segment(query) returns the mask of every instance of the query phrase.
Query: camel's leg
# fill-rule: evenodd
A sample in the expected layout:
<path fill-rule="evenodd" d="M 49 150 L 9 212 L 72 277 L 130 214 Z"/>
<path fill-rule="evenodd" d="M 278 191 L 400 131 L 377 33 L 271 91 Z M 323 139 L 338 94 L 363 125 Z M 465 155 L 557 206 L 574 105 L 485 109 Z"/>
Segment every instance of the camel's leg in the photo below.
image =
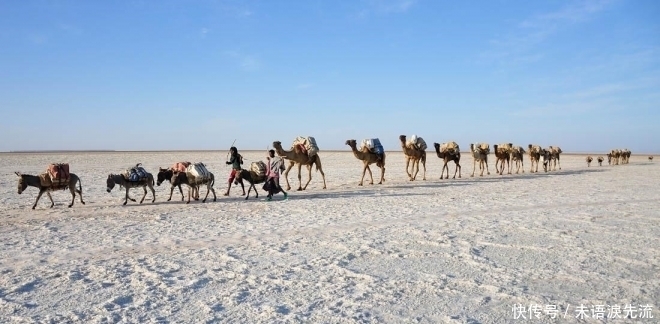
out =
<path fill-rule="evenodd" d="M 487 175 L 490 175 L 489 169 L 488 167 L 487 156 L 483 161 L 485 165 L 485 170 L 486 168 Z"/>
<path fill-rule="evenodd" d="M 407 158 L 406 161 L 406 173 L 409 177 L 410 182 L 411 181 L 413 180 L 411 172 L 409 172 L 410 158 Z M 413 167 L 414 169 L 414 164 Z"/>
<path fill-rule="evenodd" d="M 416 178 L 417 174 L 419 171 L 419 160 L 413 160 L 412 163 L 411 171 L 412 175 L 411 177 L 411 181 L 414 181 Z"/>
<path fill-rule="evenodd" d="M 498 158 L 496 158 L 496 162 L 495 166 L 496 172 L 496 174 L 498 169 L 499 171 L 498 167 L 498 164 L 501 160 Z M 497 152 L 496 153 L 497 155 Z"/>
<path fill-rule="evenodd" d="M 363 186 L 363 180 L 366 173 L 366 171 L 368 167 L 368 166 L 365 161 L 363 167 L 363 171 L 360 182 L 359 182 L 358 186 Z"/>
<path fill-rule="evenodd" d="M 50 191 L 46 191 L 47 196 L 51 202 L 51 204 L 50 208 L 53 208 L 54 204 L 54 202 L 51 195 Z M 70 205 L 69 207 L 71 207 Z M 75 200 L 75 197 L 74 198 Z"/>
<path fill-rule="evenodd" d="M 471 177 L 475 177 L 474 176 L 476 169 L 476 164 L 477 160 L 475 159 L 473 159 L 473 174 L 472 172 Z"/>
<path fill-rule="evenodd" d="M 207 184 L 207 192 L 205 198 L 201 201 L 204 203 L 205 203 L 207 199 L 210 192 L 210 188 L 211 188 L 210 182 L 208 183 Z M 198 185 L 197 189 L 197 193 L 199 196 L 199 191 L 200 189 Z M 198 198 L 199 200 L 199 197 Z"/>
<path fill-rule="evenodd" d="M 297 167 L 298 172 L 299 188 L 298 187 L 297 191 L 302 191 L 303 189 L 302 190 L 301 177 L 301 170 L 302 164 L 298 164 L 298 169 Z"/>
<path fill-rule="evenodd" d="M 308 180 L 305 185 L 302 189 L 303 190 L 305 190 L 310 182 L 311 182 L 312 176 L 311 177 L 312 164 L 306 166 L 308 171 Z M 299 171 L 299 180 L 301 176 Z M 300 172 L 300 167 L 299 170 Z"/>
<path fill-rule="evenodd" d="M 558 154 L 556 163 L 558 164 L 559 168 L 559 170 L 561 170 L 560 157 Z"/>
<path fill-rule="evenodd" d="M 425 181 L 426 179 L 426 165 L 425 167 L 426 160 L 425 160 L 420 163 L 422 163 L 423 171 L 423 179 L 421 179 Z"/>
<path fill-rule="evenodd" d="M 324 172 L 318 161 L 317 159 L 317 163 L 319 167 L 318 166 L 318 170 L 321 174 L 323 181 L 323 189 L 325 189 L 327 188 L 325 176 Z"/>
<path fill-rule="evenodd" d="M 381 184 L 385 181 L 384 176 L 385 170 L 385 166 L 383 165 L 380 167 L 381 171 L 381 178 L 379 183 L 377 184 Z"/>
<path fill-rule="evenodd" d="M 454 179 L 456 178 L 456 174 L 460 169 L 461 168 L 459 163 L 455 163 L 455 172 L 453 178 Z M 459 173 L 459 179 L 460 177 L 460 171 Z M 448 167 L 447 168 L 448 170 Z"/>
<path fill-rule="evenodd" d="M 508 174 L 512 174 L 511 172 L 512 170 L 510 162 L 511 162 L 510 159 L 507 159 Z"/>
<path fill-rule="evenodd" d="M 291 188 L 288 178 L 288 174 L 290 170 L 291 170 L 295 163 L 296 162 L 291 161 L 289 165 L 283 174 L 286 181 L 287 186 L 287 190 L 290 190 Z"/>
<path fill-rule="evenodd" d="M 369 166 L 367 164 L 366 170 L 369 172 L 371 181 L 370 182 L 371 185 L 373 185 L 373 180 L 372 171 L 371 171 Z"/>

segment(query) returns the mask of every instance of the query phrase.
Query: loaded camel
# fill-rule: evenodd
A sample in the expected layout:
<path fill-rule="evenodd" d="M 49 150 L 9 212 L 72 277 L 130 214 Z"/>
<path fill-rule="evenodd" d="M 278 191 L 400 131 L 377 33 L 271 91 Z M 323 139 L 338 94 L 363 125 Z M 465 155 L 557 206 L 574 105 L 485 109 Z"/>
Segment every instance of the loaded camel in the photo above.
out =
<path fill-rule="evenodd" d="M 586 160 L 588 167 L 590 167 L 590 165 L 593 160 L 594 159 L 590 156 L 588 156 L 587 155 Z"/>
<path fill-rule="evenodd" d="M 461 174 L 460 157 L 461 157 L 459 145 L 455 142 L 448 143 L 444 143 L 440 144 L 435 142 L 434 145 L 438 158 L 443 159 L 443 167 L 440 179 L 443 179 L 445 169 L 447 170 L 447 174 L 444 179 L 448 179 L 449 172 L 448 165 L 449 160 L 455 162 L 455 172 L 453 178 L 454 179 L 456 178 L 456 174 L 458 171 L 458 177 L 461 178 Z"/>
<path fill-rule="evenodd" d="M 602 167 L 602 163 L 604 160 L 605 159 L 601 156 L 599 156 L 597 159 L 597 161 L 600 167 L 601 165 Z"/>
<path fill-rule="evenodd" d="M 508 169 L 508 174 L 511 174 L 510 157 L 511 150 L 514 144 L 511 143 L 503 143 L 505 144 L 494 145 L 494 152 L 496 159 L 496 163 L 495 165 L 496 169 L 495 171 L 501 175 L 503 174 L 504 168 L 504 163 L 506 162 Z M 498 161 L 500 165 L 499 173 L 498 171 Z"/>
<path fill-rule="evenodd" d="M 560 147 L 556 146 L 549 146 L 548 150 L 550 154 L 550 158 L 548 167 L 548 171 L 550 171 L 550 164 L 552 164 L 552 171 L 556 171 L 557 165 L 559 166 L 559 170 L 561 170 L 560 158 L 560 154 L 563 152 Z"/>
<path fill-rule="evenodd" d="M 476 170 L 476 163 L 479 162 L 479 167 L 481 171 L 480 176 L 483 176 L 484 169 L 489 176 L 490 174 L 488 168 L 488 164 L 487 159 L 490 152 L 489 144 L 485 143 L 478 143 L 474 144 L 470 144 L 470 150 L 472 154 L 473 158 L 473 172 L 471 177 L 473 177 Z"/>
<path fill-rule="evenodd" d="M 525 152 L 526 153 L 524 149 L 522 147 L 518 146 L 514 146 L 511 150 L 511 160 L 515 162 L 516 170 L 516 174 L 518 174 L 521 169 L 524 174 L 524 165 L 523 160 Z"/>
<path fill-rule="evenodd" d="M 297 191 L 305 190 L 311 181 L 311 169 L 314 164 L 317 171 L 321 173 L 323 180 L 323 189 L 326 189 L 326 179 L 322 167 L 320 157 L 316 154 L 310 157 L 297 146 L 295 146 L 289 151 L 283 150 L 280 140 L 272 143 L 275 150 L 278 155 L 290 161 L 289 165 L 284 173 L 284 177 L 287 184 L 287 190 L 291 189 L 288 178 L 288 173 L 294 165 L 298 165 L 298 173 L 299 187 Z M 304 187 L 301 184 L 301 169 L 302 165 L 306 165 L 308 172 L 308 180 Z"/>
<path fill-rule="evenodd" d="M 400 135 L 399 137 L 403 151 L 406 161 L 406 172 L 409 178 L 409 181 L 414 181 L 419 171 L 419 165 L 421 161 L 423 168 L 423 180 L 426 180 L 425 176 L 426 170 L 426 152 L 417 148 L 414 145 L 408 146 L 406 142 L 406 135 Z M 412 167 L 410 165 L 412 161 Z M 410 167 L 410 173 L 409 170 L 409 165 Z"/>
<path fill-rule="evenodd" d="M 624 149 L 622 152 L 621 157 L 622 155 L 622 164 L 628 164 L 631 155 L 631 151 L 627 149 Z"/>
<path fill-rule="evenodd" d="M 137 201 L 129 196 L 129 189 L 142 187 L 144 191 L 144 195 L 140 201 L 140 204 L 142 204 L 147 194 L 147 186 L 151 190 L 153 198 L 151 203 L 155 202 L 155 191 L 153 186 L 155 182 L 153 177 L 151 173 L 147 173 L 147 177 L 138 181 L 128 181 L 123 175 L 119 174 L 109 174 L 106 182 L 107 186 L 107 192 L 110 193 L 113 188 L 117 185 L 126 189 L 125 194 L 125 200 L 123 205 L 126 205 L 128 200 L 135 202 Z"/>
<path fill-rule="evenodd" d="M 612 154 L 611 155 L 613 162 L 614 165 L 619 165 L 620 155 L 621 155 L 621 151 L 617 149 L 613 149 L 610 154 Z"/>
<path fill-rule="evenodd" d="M 612 153 L 609 153 L 605 156 L 607 156 L 608 164 L 609 165 L 611 165 L 612 161 L 612 157 L 613 157 Z"/>
<path fill-rule="evenodd" d="M 373 179 L 372 172 L 370 169 L 369 165 L 375 163 L 377 167 L 381 168 L 381 175 L 380 180 L 378 184 L 382 184 L 385 180 L 384 178 L 385 168 L 385 154 L 380 155 L 375 153 L 370 152 L 368 149 L 358 150 L 356 140 L 352 139 L 346 141 L 346 145 L 350 146 L 353 153 L 355 157 L 363 162 L 363 170 L 362 177 L 358 185 L 361 186 L 363 185 L 363 180 L 367 171 L 369 171 L 370 176 L 371 180 L 370 183 L 372 186 L 374 182 Z"/>
<path fill-rule="evenodd" d="M 529 144 L 528 147 L 528 152 L 530 159 L 531 165 L 530 169 L 530 173 L 538 173 L 538 169 L 539 163 L 543 149 L 539 145 L 535 145 Z M 533 167 L 536 165 L 536 168 Z"/>
<path fill-rule="evenodd" d="M 34 210 L 42 195 L 46 193 L 51 202 L 50 209 L 55 205 L 51 195 L 51 191 L 64 190 L 68 188 L 72 196 L 72 201 L 68 206 L 69 208 L 74 205 L 76 193 L 78 193 L 80 197 L 80 202 L 84 205 L 85 203 L 82 197 L 82 187 L 80 178 L 76 175 L 72 173 L 69 173 L 69 181 L 63 185 L 57 186 L 42 186 L 40 177 L 33 175 L 23 174 L 19 172 L 14 172 L 18 177 L 18 194 L 22 194 L 22 192 L 26 190 L 28 186 L 39 188 L 39 192 L 35 201 L 32 207 Z M 78 189 L 76 189 L 76 184 L 78 184 Z"/>
<path fill-rule="evenodd" d="M 544 172 L 546 172 L 550 171 L 550 167 L 552 159 L 552 154 L 549 150 L 543 149 L 542 149 L 540 154 L 543 166 Z"/>

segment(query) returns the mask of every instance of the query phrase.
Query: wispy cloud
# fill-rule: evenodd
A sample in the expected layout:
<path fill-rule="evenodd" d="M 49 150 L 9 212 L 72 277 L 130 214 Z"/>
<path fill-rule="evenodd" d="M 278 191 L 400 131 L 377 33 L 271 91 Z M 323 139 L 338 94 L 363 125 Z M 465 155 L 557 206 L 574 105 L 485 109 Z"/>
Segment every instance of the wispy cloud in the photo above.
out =
<path fill-rule="evenodd" d="M 296 86 L 296 89 L 307 89 L 313 87 L 313 84 L 307 83 L 302 83 L 304 84 L 300 84 Z"/>
<path fill-rule="evenodd" d="M 262 65 L 261 60 L 257 56 L 253 55 L 249 55 L 243 54 L 237 51 L 226 51 L 225 54 L 235 60 L 240 68 L 245 71 L 256 71 L 260 69 Z"/>
<path fill-rule="evenodd" d="M 374 13 L 379 14 L 386 14 L 405 13 L 412 7 L 416 4 L 417 0 L 365 0 L 366 7 L 361 10 L 357 15 L 360 18 L 365 18 Z"/>
<path fill-rule="evenodd" d="M 202 38 L 206 38 L 207 34 L 211 31 L 207 28 L 201 28 L 200 33 L 200 37 Z"/>
<path fill-rule="evenodd" d="M 609 7 L 615 1 L 611 0 L 595 0 L 591 1 L 581 1 L 566 6 L 556 11 L 532 16 L 518 23 L 513 30 L 504 36 L 493 39 L 489 42 L 491 48 L 480 55 L 482 60 L 513 64 L 534 62 L 539 60 L 543 57 L 543 53 L 534 53 L 535 47 L 557 33 L 562 29 L 578 23 L 586 22 L 598 13 Z"/>

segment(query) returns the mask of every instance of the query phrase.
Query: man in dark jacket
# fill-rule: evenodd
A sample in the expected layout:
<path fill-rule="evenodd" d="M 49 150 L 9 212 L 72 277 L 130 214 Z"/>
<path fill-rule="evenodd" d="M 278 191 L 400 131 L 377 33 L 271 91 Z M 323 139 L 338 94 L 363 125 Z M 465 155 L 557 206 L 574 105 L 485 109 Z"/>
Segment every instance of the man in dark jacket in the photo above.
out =
<path fill-rule="evenodd" d="M 227 165 L 231 165 L 232 169 L 228 181 L 228 188 L 224 196 L 228 196 L 232 183 L 236 177 L 236 173 L 241 171 L 243 162 L 242 156 L 238 152 L 236 147 L 231 147 L 230 150 L 231 155 L 230 160 L 226 162 Z M 245 192 L 244 185 L 242 179 L 238 180 L 242 188 L 243 192 L 242 196 L 246 194 Z"/>

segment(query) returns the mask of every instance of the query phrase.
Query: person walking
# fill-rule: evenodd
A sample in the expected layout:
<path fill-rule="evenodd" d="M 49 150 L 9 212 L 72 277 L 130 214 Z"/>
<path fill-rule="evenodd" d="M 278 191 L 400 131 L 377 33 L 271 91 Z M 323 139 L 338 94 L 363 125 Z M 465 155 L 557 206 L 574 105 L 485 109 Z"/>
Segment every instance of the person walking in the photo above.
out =
<path fill-rule="evenodd" d="M 242 167 L 240 166 L 243 164 L 243 160 L 242 156 L 238 153 L 237 148 L 232 146 L 230 149 L 230 160 L 226 162 L 227 165 L 231 165 L 232 169 L 228 181 L 228 187 L 226 193 L 223 195 L 228 197 L 232 183 L 236 178 L 236 173 L 241 171 Z M 243 191 L 242 195 L 246 195 L 242 179 L 238 179 L 238 184 L 239 182 L 241 186 Z"/>
<path fill-rule="evenodd" d="M 279 181 L 280 174 L 285 168 L 283 159 L 279 156 L 275 156 L 275 151 L 271 149 L 267 158 L 268 162 L 266 171 L 267 179 L 264 187 L 266 188 L 269 193 L 266 200 L 271 201 L 274 194 L 277 194 L 278 192 L 282 192 L 284 196 L 284 199 L 287 199 L 288 195 L 281 187 Z"/>

